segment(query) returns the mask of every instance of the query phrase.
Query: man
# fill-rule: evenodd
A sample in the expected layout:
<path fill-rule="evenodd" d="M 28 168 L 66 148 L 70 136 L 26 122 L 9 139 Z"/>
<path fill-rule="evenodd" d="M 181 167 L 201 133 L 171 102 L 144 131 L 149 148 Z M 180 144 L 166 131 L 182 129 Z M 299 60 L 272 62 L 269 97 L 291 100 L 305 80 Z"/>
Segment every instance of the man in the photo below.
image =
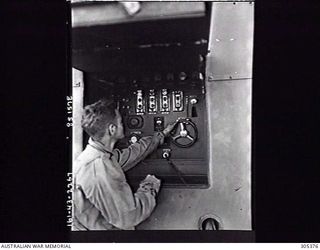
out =
<path fill-rule="evenodd" d="M 163 132 L 156 133 L 152 136 L 144 137 L 124 150 L 114 149 L 116 142 L 124 137 L 124 131 L 122 123 L 122 117 L 112 101 L 101 100 L 93 104 L 85 107 L 81 123 L 83 128 L 90 136 L 89 142 L 85 149 L 76 160 L 74 164 L 74 183 L 73 230 L 133 230 L 135 226 L 148 218 L 155 207 L 156 203 L 155 199 L 160 187 L 160 180 L 153 176 L 149 175 L 142 181 L 136 193 L 133 193 L 125 178 L 124 172 L 133 167 L 158 147 L 158 145 L 163 143 L 164 137 L 169 135 L 175 124 L 170 124 L 165 128 Z"/>

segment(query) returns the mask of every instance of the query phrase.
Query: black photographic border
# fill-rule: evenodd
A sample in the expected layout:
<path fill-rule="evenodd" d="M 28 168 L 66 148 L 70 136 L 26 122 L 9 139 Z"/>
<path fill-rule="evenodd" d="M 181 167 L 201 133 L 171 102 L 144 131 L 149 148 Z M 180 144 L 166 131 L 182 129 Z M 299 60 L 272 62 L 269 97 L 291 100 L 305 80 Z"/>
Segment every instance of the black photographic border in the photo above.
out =
<path fill-rule="evenodd" d="M 318 150 L 319 104 L 316 61 L 313 57 L 318 45 L 319 36 L 316 32 L 316 17 L 320 9 L 320 3 L 303 3 L 299 1 L 255 2 L 255 15 L 253 95 L 253 200 L 254 221 L 253 231 L 223 231 L 219 232 L 189 231 L 155 231 L 113 232 L 92 232 L 74 237 L 66 226 L 66 174 L 68 170 L 69 149 L 65 139 L 69 133 L 66 127 L 66 102 L 68 74 L 68 28 L 66 24 L 69 11 L 66 1 L 21 1 L 4 1 L 1 15 L 3 22 L 2 49 L 5 55 L 2 57 L 4 72 L 2 79 L 3 95 L 6 105 L 3 122 L 2 150 L 1 186 L 0 190 L 1 242 L 180 242 L 319 242 L 319 210 L 318 206 L 319 164 Z"/>

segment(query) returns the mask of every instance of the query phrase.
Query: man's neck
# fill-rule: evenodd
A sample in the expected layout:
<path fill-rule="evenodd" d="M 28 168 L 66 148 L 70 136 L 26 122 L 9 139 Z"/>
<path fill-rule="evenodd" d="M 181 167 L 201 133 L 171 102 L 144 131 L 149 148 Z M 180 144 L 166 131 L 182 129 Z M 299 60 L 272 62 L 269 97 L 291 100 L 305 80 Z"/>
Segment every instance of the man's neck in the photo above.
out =
<path fill-rule="evenodd" d="M 102 138 L 100 141 L 100 143 L 102 143 L 105 149 L 111 152 L 112 152 L 115 146 L 116 141 L 111 139 L 110 137 L 106 138 Z"/>

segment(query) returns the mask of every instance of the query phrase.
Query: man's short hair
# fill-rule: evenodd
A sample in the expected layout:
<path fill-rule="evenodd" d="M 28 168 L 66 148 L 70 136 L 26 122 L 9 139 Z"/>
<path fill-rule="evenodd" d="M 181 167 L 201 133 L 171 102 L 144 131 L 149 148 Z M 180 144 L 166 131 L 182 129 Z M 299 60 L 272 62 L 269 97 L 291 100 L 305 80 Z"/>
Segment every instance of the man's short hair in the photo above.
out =
<path fill-rule="evenodd" d="M 102 99 L 90 105 L 87 105 L 84 109 L 83 115 L 82 116 L 81 125 L 84 130 L 92 137 L 95 139 L 101 139 L 104 135 L 107 127 L 110 123 L 114 122 L 116 115 L 115 111 L 116 107 L 115 103 L 113 101 L 109 100 Z"/>

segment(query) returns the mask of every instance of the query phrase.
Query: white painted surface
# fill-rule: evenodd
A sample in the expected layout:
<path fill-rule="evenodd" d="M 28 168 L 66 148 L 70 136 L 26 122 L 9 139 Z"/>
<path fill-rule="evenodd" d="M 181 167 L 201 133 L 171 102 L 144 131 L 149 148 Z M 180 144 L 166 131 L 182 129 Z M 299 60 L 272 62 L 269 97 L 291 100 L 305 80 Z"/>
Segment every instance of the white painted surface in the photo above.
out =
<path fill-rule="evenodd" d="M 73 107 L 73 120 L 72 141 L 72 159 L 75 160 L 78 155 L 83 151 L 83 131 L 81 127 L 81 120 L 83 105 L 84 85 L 83 72 L 74 68 L 72 68 L 72 85 Z"/>

